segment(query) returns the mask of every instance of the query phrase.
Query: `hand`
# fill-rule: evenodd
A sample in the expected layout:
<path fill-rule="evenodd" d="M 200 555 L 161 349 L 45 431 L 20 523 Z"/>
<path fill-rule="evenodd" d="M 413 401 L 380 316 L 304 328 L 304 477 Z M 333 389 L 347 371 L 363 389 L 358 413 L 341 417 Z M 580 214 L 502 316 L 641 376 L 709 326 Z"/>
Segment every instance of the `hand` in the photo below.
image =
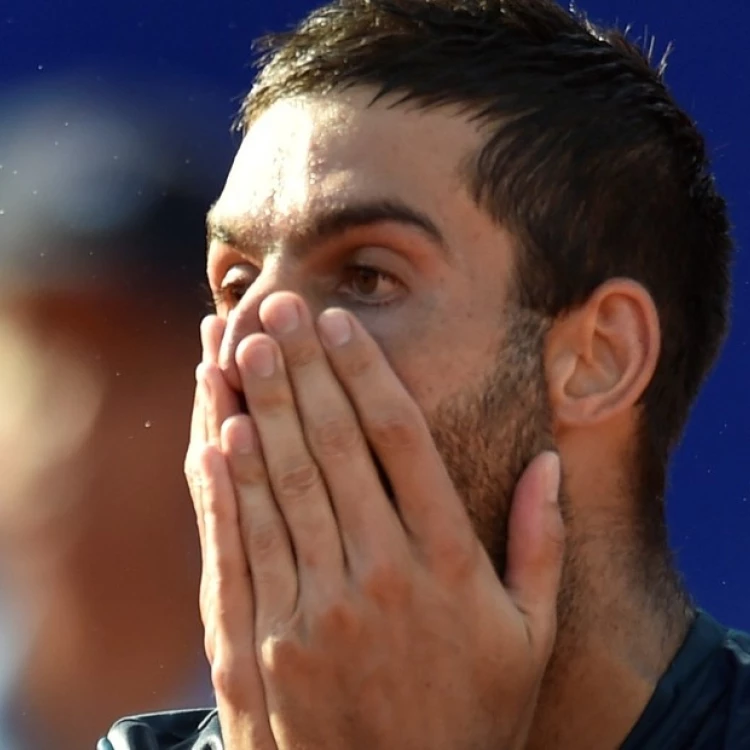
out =
<path fill-rule="evenodd" d="M 424 418 L 363 328 L 346 311 L 326 311 L 319 321 L 320 341 L 303 302 L 291 294 L 269 297 L 260 311 L 266 334 L 251 335 L 236 355 L 251 416 L 237 415 L 223 422 L 221 444 L 232 474 L 217 454 L 203 464 L 203 482 L 221 510 L 211 522 L 222 539 L 236 526 L 235 493 L 252 585 L 242 582 L 248 567 L 239 558 L 237 539 L 224 546 L 212 577 L 225 583 L 215 589 L 210 615 L 214 647 L 214 676 L 223 728 L 244 748 L 248 723 L 255 732 L 266 716 L 278 748 L 523 748 L 540 684 L 554 641 L 563 531 L 557 502 L 559 467 L 556 456 L 545 454 L 533 461 L 516 488 L 510 522 L 506 581 L 502 585 L 474 532 L 431 439 Z M 371 455 L 371 446 L 395 493 L 395 505 L 389 502 Z M 294 331 L 286 324 L 292 309 L 300 321 Z M 206 522 L 205 545 L 213 544 Z"/>
<path fill-rule="evenodd" d="M 202 572 L 200 590 L 200 609 L 205 631 L 205 648 L 217 688 L 216 697 L 221 717 L 228 717 L 222 723 L 222 736 L 225 749 L 240 748 L 244 750 L 272 750 L 276 748 L 266 709 L 262 683 L 253 647 L 254 619 L 252 588 L 241 539 L 236 499 L 225 458 L 220 451 L 220 429 L 224 421 L 239 411 L 238 397 L 228 388 L 216 364 L 224 326 L 216 316 L 209 316 L 202 323 L 203 360 L 196 372 L 197 384 L 192 418 L 190 442 L 185 463 L 185 471 L 196 513 L 202 557 Z M 229 663 L 235 672 L 230 691 L 223 687 L 223 676 Z M 223 617 L 223 610 L 229 607 L 232 617 Z"/>

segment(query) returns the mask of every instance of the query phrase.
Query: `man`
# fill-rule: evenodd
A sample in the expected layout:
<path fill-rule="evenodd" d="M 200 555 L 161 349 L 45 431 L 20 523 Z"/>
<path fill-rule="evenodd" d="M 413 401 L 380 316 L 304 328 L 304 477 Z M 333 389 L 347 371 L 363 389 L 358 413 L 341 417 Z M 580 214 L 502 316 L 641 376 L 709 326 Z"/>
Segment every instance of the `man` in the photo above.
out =
<path fill-rule="evenodd" d="M 218 711 L 124 719 L 99 748 L 616 748 L 750 748 L 750 640 L 695 611 L 672 564 L 663 518 L 667 462 L 726 331 L 731 247 L 726 211 L 709 172 L 702 139 L 643 54 L 618 33 L 597 28 L 548 0 L 340 0 L 317 10 L 295 31 L 272 39 L 241 116 L 245 136 L 224 190 L 210 214 L 208 273 L 218 314 L 206 321 L 187 469 L 204 550 L 201 604 Z"/>
<path fill-rule="evenodd" d="M 191 369 L 198 350 L 194 330 L 205 306 L 199 295 L 203 217 L 215 176 L 198 154 L 185 166 L 186 144 L 174 135 L 174 123 L 183 119 L 167 90 L 159 89 L 160 117 L 116 86 L 117 94 L 93 90 L 84 79 L 57 77 L 46 86 L 25 86 L 3 97 L 0 136 L 5 178 L 0 183 L 0 341 L 0 644 L 0 747 L 4 750 L 74 750 L 93 745 L 113 716 L 175 706 L 207 705 L 212 699 L 210 677 L 202 655 L 202 631 L 194 594 L 199 578 L 198 540 L 181 472 L 193 383 Z"/>

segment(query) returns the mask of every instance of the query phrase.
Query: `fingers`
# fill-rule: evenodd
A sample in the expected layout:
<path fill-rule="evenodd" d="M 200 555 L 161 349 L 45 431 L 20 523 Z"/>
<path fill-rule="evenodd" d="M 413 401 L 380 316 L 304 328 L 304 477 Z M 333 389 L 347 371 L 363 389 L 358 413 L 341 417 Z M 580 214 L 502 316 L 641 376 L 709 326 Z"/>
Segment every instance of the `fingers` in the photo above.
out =
<path fill-rule="evenodd" d="M 193 402 L 193 412 L 190 429 L 190 442 L 185 460 L 185 474 L 193 503 L 201 546 L 201 556 L 203 553 L 204 543 L 206 538 L 203 520 L 203 510 L 201 496 L 201 484 L 198 466 L 198 452 L 207 444 L 205 382 L 199 366 L 195 374 L 195 398 Z"/>
<path fill-rule="evenodd" d="M 447 538 L 456 546 L 465 545 L 467 550 L 473 549 L 476 539 L 465 509 L 457 495 L 434 443 L 423 415 L 390 366 L 374 340 L 368 335 L 356 318 L 344 310 L 330 309 L 321 314 L 318 324 L 332 367 L 353 404 L 367 439 L 374 450 L 392 484 L 402 521 L 413 537 L 424 545 L 435 544 L 442 549 Z"/>
<path fill-rule="evenodd" d="M 204 500 L 203 508 L 206 548 L 205 557 L 207 585 L 210 589 L 211 607 L 210 614 L 215 626 L 215 637 L 223 639 L 222 648 L 234 647 L 245 640 L 253 622 L 248 573 L 239 537 L 236 506 L 232 487 L 229 481 L 223 456 L 210 446 L 201 453 L 200 462 Z"/>
<path fill-rule="evenodd" d="M 226 717 L 226 741 L 237 742 L 236 747 L 275 748 L 268 717 L 263 685 L 256 659 L 252 590 L 240 536 L 236 502 L 225 459 L 214 446 L 207 446 L 201 453 L 198 460 L 201 476 L 206 542 L 205 565 L 207 610 L 206 615 L 206 638 L 213 683 L 216 693 L 220 716 Z"/>
<path fill-rule="evenodd" d="M 355 411 L 332 370 L 307 307 L 294 294 L 280 293 L 265 300 L 259 312 L 264 329 L 274 336 L 282 351 L 305 441 L 314 460 L 320 468 L 350 565 L 372 559 L 376 552 L 403 535 L 395 512 L 388 502 Z"/>
<path fill-rule="evenodd" d="M 225 421 L 231 416 L 239 413 L 239 400 L 237 394 L 230 388 L 218 366 L 214 363 L 203 363 L 198 367 L 201 371 L 205 387 L 205 415 L 207 442 L 216 446 L 221 446 L 221 429 Z"/>
<path fill-rule="evenodd" d="M 303 434 L 294 397 L 278 344 L 265 334 L 254 334 L 243 341 L 238 348 L 236 356 L 247 404 L 258 434 L 267 474 L 274 498 L 284 517 L 293 545 L 302 588 L 306 578 L 329 582 L 343 579 L 343 552 L 334 514 L 328 496 L 328 491 L 316 462 L 310 453 Z"/>
<path fill-rule="evenodd" d="M 200 332 L 203 355 L 202 362 L 214 363 L 218 362 L 218 357 L 222 339 L 225 328 L 225 322 L 216 315 L 208 315 L 201 321 Z"/>
<path fill-rule="evenodd" d="M 224 457 L 214 446 L 206 446 L 198 457 L 202 490 L 205 539 L 205 566 L 206 584 L 211 602 L 209 614 L 214 621 L 216 637 L 224 638 L 225 648 L 246 641 L 248 632 L 252 632 L 253 615 L 250 580 L 240 538 L 236 500 Z"/>
<path fill-rule="evenodd" d="M 207 434 L 204 395 L 202 391 L 201 380 L 201 365 L 198 365 L 195 372 L 196 386 L 194 398 L 193 409 L 191 417 L 190 438 L 189 447 L 197 445 L 204 445 L 207 441 Z"/>
<path fill-rule="evenodd" d="M 208 439 L 208 433 L 206 419 L 206 398 L 200 383 L 201 364 L 196 370 L 196 388 L 191 421 L 190 436 L 190 446 L 204 445 Z M 223 326 L 216 316 L 208 316 L 201 322 L 202 362 L 215 362 L 223 330 Z M 219 343 L 215 342 L 218 335 Z"/>
<path fill-rule="evenodd" d="M 526 617 L 530 636 L 538 649 L 545 650 L 551 647 L 555 635 L 557 603 L 564 557 L 564 527 L 559 505 L 560 463 L 557 453 L 545 452 L 534 459 L 520 479 L 515 491 L 509 522 L 506 577 L 505 581 L 506 589 L 518 610 Z"/>
<path fill-rule="evenodd" d="M 239 412 L 239 403 L 238 396 L 228 385 L 217 364 L 219 351 L 226 323 L 214 315 L 205 317 L 201 324 L 201 339 L 203 347 L 203 362 L 201 366 L 204 370 L 206 386 L 206 433 L 207 441 L 218 447 L 221 443 L 221 426 L 230 416 Z"/>
<path fill-rule="evenodd" d="M 202 551 L 205 537 L 201 501 L 201 492 L 198 454 L 209 441 L 208 412 L 211 400 L 206 379 L 204 364 L 199 364 L 196 370 L 196 388 L 191 419 L 190 440 L 184 466 L 186 477 L 195 509 Z M 200 330 L 204 363 L 215 363 L 223 332 L 223 323 L 215 316 L 207 316 L 201 323 Z M 212 420 L 216 420 L 216 407 L 211 407 Z M 211 441 L 218 445 L 218 440 Z M 224 401 L 221 406 L 227 406 Z"/>
<path fill-rule="evenodd" d="M 238 502 L 240 530 L 253 584 L 258 633 L 267 634 L 289 619 L 297 603 L 298 581 L 294 556 L 285 522 L 275 502 L 269 485 L 258 436 L 251 418 L 246 415 L 236 415 L 225 422 L 222 431 L 222 452 L 227 456 Z"/>
<path fill-rule="evenodd" d="M 203 360 L 196 370 L 196 388 L 191 420 L 190 441 L 185 461 L 184 469 L 195 511 L 201 549 L 202 569 L 200 592 L 201 612 L 205 622 L 204 608 L 206 581 L 206 542 L 204 505 L 203 500 L 203 484 L 201 476 L 200 459 L 201 453 L 209 441 L 218 446 L 220 441 L 218 425 L 233 408 L 236 412 L 236 396 L 233 402 L 227 387 L 216 368 L 215 363 L 225 324 L 215 316 L 209 316 L 201 322 L 201 337 L 203 353 Z"/>
<path fill-rule="evenodd" d="M 207 443 L 205 395 L 205 384 L 199 367 L 196 371 L 196 385 L 193 409 L 191 420 L 191 430 L 190 441 L 184 464 L 184 471 L 194 509 L 199 536 L 201 555 L 201 575 L 200 592 L 201 614 L 203 616 L 205 556 L 205 533 L 202 494 L 202 486 L 199 465 L 199 453 Z"/>
<path fill-rule="evenodd" d="M 203 525 L 203 514 L 201 510 L 201 488 L 199 479 L 198 456 L 206 444 L 220 445 L 220 432 L 223 421 L 239 410 L 237 396 L 229 388 L 216 364 L 219 349 L 224 330 L 224 323 L 216 316 L 207 316 L 201 323 L 202 361 L 196 369 L 196 389 L 191 421 L 190 442 L 185 462 L 185 472 L 195 507 L 202 551 L 204 547 L 205 535 Z"/>
<path fill-rule="evenodd" d="M 211 665 L 212 679 L 227 746 L 246 746 L 262 750 L 276 748 L 266 710 L 264 690 L 256 658 L 253 590 L 242 540 L 237 500 L 225 457 L 220 453 L 222 425 L 239 410 L 238 396 L 230 390 L 216 363 L 225 325 L 215 316 L 209 316 L 201 324 L 203 360 L 197 371 L 197 383 L 191 430 L 191 442 L 186 461 L 186 470 L 196 511 L 201 542 L 202 566 L 200 602 L 205 631 L 206 652 Z"/>

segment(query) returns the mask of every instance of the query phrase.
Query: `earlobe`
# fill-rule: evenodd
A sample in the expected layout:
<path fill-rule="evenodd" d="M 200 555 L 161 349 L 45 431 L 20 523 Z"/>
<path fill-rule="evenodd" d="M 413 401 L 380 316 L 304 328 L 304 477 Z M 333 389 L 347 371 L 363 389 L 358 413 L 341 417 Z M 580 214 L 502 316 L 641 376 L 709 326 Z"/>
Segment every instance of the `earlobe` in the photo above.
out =
<path fill-rule="evenodd" d="M 629 279 L 613 279 L 599 286 L 586 303 L 557 322 L 549 334 L 545 353 L 550 403 L 555 421 L 559 426 L 580 427 L 603 422 L 625 412 L 635 406 L 651 380 L 657 365 L 660 347 L 660 328 L 657 310 L 650 294 L 641 284 Z"/>

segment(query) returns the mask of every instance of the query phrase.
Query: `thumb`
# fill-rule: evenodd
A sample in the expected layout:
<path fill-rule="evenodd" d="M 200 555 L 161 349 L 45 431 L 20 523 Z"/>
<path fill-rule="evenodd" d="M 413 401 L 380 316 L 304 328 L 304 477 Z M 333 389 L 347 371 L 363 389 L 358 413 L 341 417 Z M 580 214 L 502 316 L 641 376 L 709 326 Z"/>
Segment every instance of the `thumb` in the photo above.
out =
<path fill-rule="evenodd" d="M 539 641 L 539 649 L 551 646 L 556 630 L 557 595 L 559 591 L 564 554 L 564 526 L 559 504 L 559 496 L 561 473 L 559 456 L 553 452 L 545 452 L 536 457 L 529 465 L 516 486 L 509 519 L 505 586 L 516 607 L 526 619 L 531 639 Z"/>

